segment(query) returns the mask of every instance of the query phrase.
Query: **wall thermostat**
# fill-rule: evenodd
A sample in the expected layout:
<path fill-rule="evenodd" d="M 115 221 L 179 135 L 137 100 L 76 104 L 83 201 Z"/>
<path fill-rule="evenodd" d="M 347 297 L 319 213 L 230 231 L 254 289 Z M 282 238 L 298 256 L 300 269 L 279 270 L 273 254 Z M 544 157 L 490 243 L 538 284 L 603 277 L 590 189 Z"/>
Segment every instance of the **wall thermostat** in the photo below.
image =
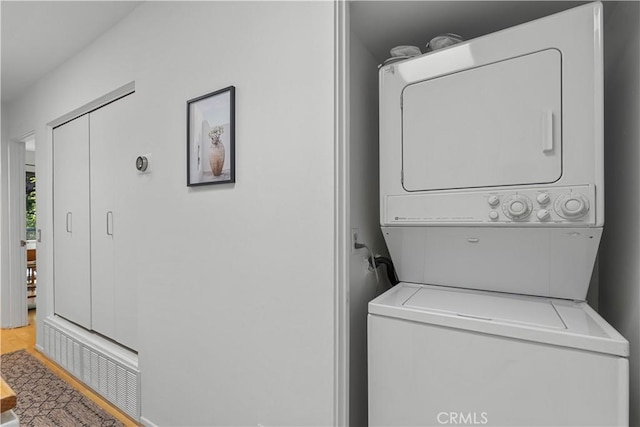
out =
<path fill-rule="evenodd" d="M 136 169 L 140 172 L 144 172 L 147 170 L 148 166 L 148 158 L 145 156 L 138 156 L 136 160 Z"/>

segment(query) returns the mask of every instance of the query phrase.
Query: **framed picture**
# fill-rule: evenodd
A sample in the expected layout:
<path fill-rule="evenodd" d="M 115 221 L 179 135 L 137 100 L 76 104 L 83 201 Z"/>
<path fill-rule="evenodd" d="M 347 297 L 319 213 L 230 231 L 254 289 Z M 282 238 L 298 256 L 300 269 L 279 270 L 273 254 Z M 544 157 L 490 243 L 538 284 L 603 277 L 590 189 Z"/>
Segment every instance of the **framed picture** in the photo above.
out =
<path fill-rule="evenodd" d="M 187 186 L 194 186 L 230 183 L 235 182 L 235 87 L 231 86 L 187 101 Z"/>

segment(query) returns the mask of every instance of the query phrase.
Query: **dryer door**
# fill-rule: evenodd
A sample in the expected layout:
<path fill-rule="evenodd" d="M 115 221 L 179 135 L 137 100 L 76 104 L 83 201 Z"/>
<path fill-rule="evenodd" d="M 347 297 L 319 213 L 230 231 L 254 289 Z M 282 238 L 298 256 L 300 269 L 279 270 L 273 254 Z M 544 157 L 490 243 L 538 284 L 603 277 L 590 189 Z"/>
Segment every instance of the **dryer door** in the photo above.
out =
<path fill-rule="evenodd" d="M 403 186 L 408 191 L 418 191 L 550 183 L 558 180 L 562 173 L 561 53 L 554 48 L 530 54 L 412 84 L 404 88 L 402 96 L 403 164 Z"/>

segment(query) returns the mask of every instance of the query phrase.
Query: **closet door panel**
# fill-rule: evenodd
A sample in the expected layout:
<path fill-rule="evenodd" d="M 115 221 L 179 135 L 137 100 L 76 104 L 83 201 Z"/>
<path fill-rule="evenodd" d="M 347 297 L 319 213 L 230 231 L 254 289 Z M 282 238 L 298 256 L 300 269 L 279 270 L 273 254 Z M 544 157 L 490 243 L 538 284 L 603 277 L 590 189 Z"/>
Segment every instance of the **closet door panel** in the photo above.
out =
<path fill-rule="evenodd" d="M 135 95 L 131 94 L 90 113 L 91 145 L 92 286 L 93 329 L 132 349 L 137 349 L 137 250 L 144 242 L 140 240 L 135 219 L 136 215 L 138 173 L 135 168 L 135 160 L 138 155 L 134 138 L 135 116 Z"/>
<path fill-rule="evenodd" d="M 54 235 L 54 313 L 86 328 L 91 328 L 91 282 L 90 259 L 89 148 L 89 119 L 86 114 L 53 130 L 53 209 Z"/>
<path fill-rule="evenodd" d="M 111 227 L 113 204 L 115 194 L 111 179 L 114 174 L 108 165 L 113 165 L 113 152 L 110 142 L 101 137 L 99 132 L 94 131 L 97 124 L 100 128 L 97 112 L 91 112 L 90 119 L 91 149 L 90 153 L 91 161 L 91 238 L 92 250 L 91 254 L 92 272 L 92 294 L 91 298 L 92 316 L 92 326 L 93 330 L 111 338 L 115 337 L 115 298 L 113 286 L 115 271 L 113 234 Z"/>

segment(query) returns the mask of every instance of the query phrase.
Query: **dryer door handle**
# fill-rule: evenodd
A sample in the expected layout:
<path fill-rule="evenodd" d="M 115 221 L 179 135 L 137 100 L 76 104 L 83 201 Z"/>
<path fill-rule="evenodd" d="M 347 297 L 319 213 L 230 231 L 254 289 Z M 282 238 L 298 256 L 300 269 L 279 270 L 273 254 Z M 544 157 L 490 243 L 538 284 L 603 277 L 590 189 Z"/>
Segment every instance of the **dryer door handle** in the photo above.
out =
<path fill-rule="evenodd" d="M 554 141 L 553 110 L 549 109 L 543 113 L 542 122 L 542 133 L 543 145 L 542 149 L 543 153 L 548 153 L 553 151 L 554 147 Z"/>
<path fill-rule="evenodd" d="M 107 213 L 106 211 L 106 235 L 111 236 L 113 236 L 113 213 L 112 211 L 108 211 Z"/>

